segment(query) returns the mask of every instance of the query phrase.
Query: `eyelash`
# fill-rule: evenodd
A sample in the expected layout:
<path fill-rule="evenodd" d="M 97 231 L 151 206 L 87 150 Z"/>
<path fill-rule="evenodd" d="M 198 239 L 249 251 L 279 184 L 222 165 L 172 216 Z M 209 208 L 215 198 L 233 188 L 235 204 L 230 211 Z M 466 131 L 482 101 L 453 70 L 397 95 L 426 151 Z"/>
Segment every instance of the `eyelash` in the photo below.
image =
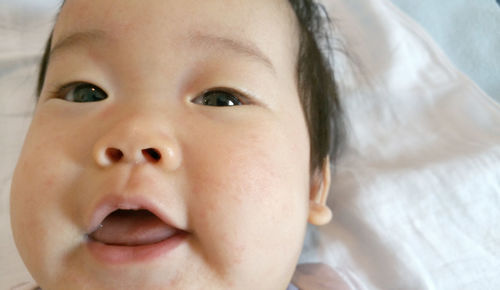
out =
<path fill-rule="evenodd" d="M 96 85 L 90 83 L 84 82 L 74 82 L 58 86 L 53 90 L 49 92 L 49 96 L 52 98 L 56 98 L 64 100 L 67 95 L 68 94 L 73 90 L 81 86 L 88 85 L 86 86 L 92 87 L 97 89 L 105 94 L 107 99 L 108 94 L 105 91 L 101 89 Z M 71 102 L 73 101 L 65 100 Z"/>
<path fill-rule="evenodd" d="M 81 101 L 69 100 L 64 99 L 72 90 L 76 90 L 78 88 L 87 86 L 91 88 L 96 92 L 106 94 L 105 98 L 100 99 L 92 102 L 100 101 L 105 99 L 109 96 L 106 92 L 96 85 L 86 82 L 73 82 L 57 87 L 56 89 L 49 93 L 50 97 L 62 99 L 71 102 L 79 102 Z M 203 104 L 195 101 L 211 94 L 216 94 L 220 93 L 229 95 L 234 98 L 233 101 L 238 100 L 239 104 L 231 106 L 235 106 L 246 105 L 251 104 L 248 97 L 241 93 L 235 90 L 230 88 L 220 87 L 216 87 L 204 91 L 196 96 L 191 102 L 196 104 L 203 105 Z M 208 102 L 204 102 L 206 106 Z M 207 106 L 213 106 L 212 104 Z"/>

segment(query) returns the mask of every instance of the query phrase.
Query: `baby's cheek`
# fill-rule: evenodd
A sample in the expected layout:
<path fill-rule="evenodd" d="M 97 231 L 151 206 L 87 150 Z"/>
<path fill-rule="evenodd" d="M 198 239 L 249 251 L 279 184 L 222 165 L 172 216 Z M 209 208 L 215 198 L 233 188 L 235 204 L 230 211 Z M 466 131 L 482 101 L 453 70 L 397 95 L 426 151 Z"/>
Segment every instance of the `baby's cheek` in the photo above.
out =
<path fill-rule="evenodd" d="M 226 271 L 244 273 L 268 271 L 274 266 L 281 268 L 290 264 L 288 258 L 284 261 L 282 257 L 293 257 L 300 248 L 301 231 L 305 224 L 305 203 L 307 177 L 301 175 L 307 171 L 307 162 L 297 163 L 289 147 L 288 138 L 281 133 L 275 131 L 269 130 L 257 130 L 250 135 L 218 141 L 235 150 L 225 151 L 205 144 L 205 149 L 210 149 L 211 155 L 197 157 L 197 168 L 193 167 L 191 180 L 195 180 L 191 191 L 192 195 L 189 202 L 192 225 L 207 261 L 213 269 L 219 269 L 222 274 Z M 309 154 L 302 152 L 295 152 L 295 154 Z M 224 154 L 217 155 L 219 151 Z"/>
<path fill-rule="evenodd" d="M 57 257 L 67 247 L 64 243 L 72 223 L 66 214 L 64 199 L 71 185 L 73 167 L 65 154 L 60 154 L 59 149 L 65 145 L 51 138 L 52 133 L 39 126 L 39 122 L 31 125 L 13 179 L 11 191 L 11 208 L 12 224 L 17 246 L 29 269 L 35 277 L 46 276 L 48 272 L 53 272 L 60 267 L 57 262 Z"/>
<path fill-rule="evenodd" d="M 43 262 L 44 258 L 41 250 L 44 238 L 43 236 L 44 230 L 43 224 L 40 223 L 39 214 L 40 210 L 44 207 L 44 201 L 38 198 L 37 193 L 37 188 L 41 187 L 38 182 L 37 177 L 32 174 L 32 167 L 27 160 L 23 160 L 21 155 L 13 180 L 11 188 L 11 222 L 15 241 L 20 253 L 29 269 L 36 272 L 43 268 L 44 264 Z M 34 241 L 40 239 L 40 242 L 35 244 Z"/>

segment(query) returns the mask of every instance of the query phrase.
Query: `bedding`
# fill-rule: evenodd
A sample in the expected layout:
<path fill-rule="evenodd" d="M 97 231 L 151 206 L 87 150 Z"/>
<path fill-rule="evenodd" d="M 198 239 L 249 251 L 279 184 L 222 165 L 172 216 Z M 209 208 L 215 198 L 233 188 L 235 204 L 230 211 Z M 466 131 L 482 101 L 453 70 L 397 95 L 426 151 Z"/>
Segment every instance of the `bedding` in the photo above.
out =
<path fill-rule="evenodd" d="M 341 89 L 350 127 L 347 147 L 336 168 L 332 193 L 328 201 L 334 212 L 333 222 L 327 227 L 319 229 L 316 258 L 326 262 L 341 272 L 359 289 L 498 289 L 500 285 L 500 232 L 498 228 L 500 198 L 500 107 L 468 78 L 452 66 L 448 59 L 423 30 L 386 0 L 365 1 L 329 1 L 328 5 L 347 50 L 357 56 L 358 70 L 339 70 Z"/>
<path fill-rule="evenodd" d="M 328 202 L 334 213 L 333 221 L 325 227 L 309 228 L 300 263 L 323 263 L 335 269 L 352 289 L 498 289 L 500 285 L 500 154 L 500 106 L 465 75 L 455 68 L 424 30 L 387 0 L 324 0 L 334 22 L 337 50 L 335 61 L 335 69 L 348 124 L 348 138 L 342 157 L 335 165 L 332 190 Z M 59 1 L 5 1 L 0 2 L 0 132 L 0 289 L 21 289 L 32 281 L 16 251 L 11 235 L 8 210 L 10 181 L 34 107 L 34 90 L 38 63 Z M 490 59 L 499 59 L 497 51 Z"/>
<path fill-rule="evenodd" d="M 487 0 L 483 1 L 472 1 L 464 0 L 444 1 L 422 0 L 418 1 L 406 0 L 390 0 L 397 6 L 413 18 L 426 29 L 455 65 L 459 69 L 465 73 L 483 89 L 489 95 L 500 102 L 500 46 L 500 1 Z"/>

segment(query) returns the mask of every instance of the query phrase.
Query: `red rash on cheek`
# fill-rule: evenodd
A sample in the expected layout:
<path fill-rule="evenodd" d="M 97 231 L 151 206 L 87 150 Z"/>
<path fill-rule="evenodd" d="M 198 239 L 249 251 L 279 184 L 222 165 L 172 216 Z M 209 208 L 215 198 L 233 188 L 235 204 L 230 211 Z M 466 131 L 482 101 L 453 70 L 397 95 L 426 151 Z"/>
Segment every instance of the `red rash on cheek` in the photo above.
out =
<path fill-rule="evenodd" d="M 49 190 L 55 186 L 58 178 L 54 175 L 48 175 L 44 181 L 44 185 L 47 190 Z"/>

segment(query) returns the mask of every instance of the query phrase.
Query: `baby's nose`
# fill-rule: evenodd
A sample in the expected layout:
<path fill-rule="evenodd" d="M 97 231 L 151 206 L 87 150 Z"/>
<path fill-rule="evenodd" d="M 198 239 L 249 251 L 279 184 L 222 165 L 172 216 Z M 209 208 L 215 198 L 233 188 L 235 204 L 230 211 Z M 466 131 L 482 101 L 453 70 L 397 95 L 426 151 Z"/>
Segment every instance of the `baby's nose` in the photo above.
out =
<path fill-rule="evenodd" d="M 107 165 L 121 161 L 123 159 L 125 159 L 123 151 L 118 148 L 110 147 L 105 149 L 104 154 L 100 153 L 97 157 L 98 160 L 101 165 Z M 135 152 L 131 152 L 126 156 L 128 157 L 133 155 L 134 158 L 131 161 L 129 157 L 129 162 L 138 163 L 142 161 L 147 161 L 152 163 L 156 163 L 161 161 L 161 152 L 154 148 L 141 149 L 142 156 L 136 156 Z"/>
<path fill-rule="evenodd" d="M 180 166 L 181 160 L 181 154 L 179 146 L 173 137 L 150 126 L 144 126 L 132 123 L 119 124 L 114 128 L 101 136 L 94 146 L 93 155 L 95 161 L 99 166 L 104 167 L 112 166 L 113 164 L 124 163 L 134 164 L 147 163 L 164 167 L 169 170 L 174 170 Z"/>

